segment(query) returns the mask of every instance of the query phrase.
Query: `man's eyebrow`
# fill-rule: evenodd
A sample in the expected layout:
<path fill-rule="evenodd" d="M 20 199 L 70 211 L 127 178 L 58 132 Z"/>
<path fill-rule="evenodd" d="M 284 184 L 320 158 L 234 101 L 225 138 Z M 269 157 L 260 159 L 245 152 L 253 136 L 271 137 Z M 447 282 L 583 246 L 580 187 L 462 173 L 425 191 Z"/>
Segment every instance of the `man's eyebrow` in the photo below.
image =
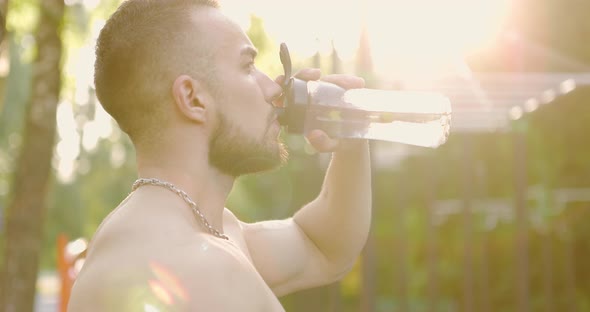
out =
<path fill-rule="evenodd" d="M 257 54 L 258 54 L 258 50 L 255 48 L 251 46 L 247 46 L 241 49 L 240 55 L 248 55 L 252 57 L 253 59 L 256 58 Z"/>

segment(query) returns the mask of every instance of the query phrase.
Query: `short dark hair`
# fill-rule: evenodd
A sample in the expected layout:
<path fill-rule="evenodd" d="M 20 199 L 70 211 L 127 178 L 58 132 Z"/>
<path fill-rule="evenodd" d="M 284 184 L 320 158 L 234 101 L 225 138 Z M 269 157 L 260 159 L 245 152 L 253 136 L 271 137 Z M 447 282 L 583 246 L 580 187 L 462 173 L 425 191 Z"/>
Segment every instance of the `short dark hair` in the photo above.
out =
<path fill-rule="evenodd" d="M 212 65 L 206 47 L 201 47 L 198 42 L 187 42 L 186 31 L 198 32 L 191 16 L 195 8 L 204 7 L 220 8 L 217 0 L 126 0 L 107 21 L 100 33 L 96 47 L 95 75 L 94 79 L 97 97 L 104 108 L 117 122 L 122 130 L 126 132 L 134 141 L 157 134 L 157 127 L 168 114 L 162 111 L 165 107 L 162 102 L 172 99 L 170 90 L 174 79 L 181 74 L 188 74 L 199 77 L 209 77 Z"/>

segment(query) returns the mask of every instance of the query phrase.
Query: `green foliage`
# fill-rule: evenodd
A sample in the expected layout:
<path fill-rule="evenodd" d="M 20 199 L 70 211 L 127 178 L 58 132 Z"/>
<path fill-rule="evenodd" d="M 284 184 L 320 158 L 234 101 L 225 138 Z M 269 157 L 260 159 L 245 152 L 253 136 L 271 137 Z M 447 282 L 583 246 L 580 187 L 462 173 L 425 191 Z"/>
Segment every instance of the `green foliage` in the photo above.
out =
<path fill-rule="evenodd" d="M 544 180 L 551 181 L 557 186 L 567 187 L 588 186 L 587 180 L 590 175 L 590 165 L 588 161 L 590 157 L 590 151 L 587 147 L 588 124 L 590 120 L 590 110 L 584 106 L 590 96 L 590 88 L 584 87 L 559 98 L 551 105 L 541 107 L 537 113 L 530 116 L 529 124 L 531 129 L 528 139 L 532 154 L 540 156 L 534 159 L 535 170 L 528 175 L 537 183 Z"/>
<path fill-rule="evenodd" d="M 7 15 L 6 26 L 8 32 L 16 33 L 17 35 L 28 34 L 32 33 L 37 24 L 37 21 L 39 17 L 39 11 L 38 0 L 14 0 L 12 1 L 8 1 L 9 6 L 8 9 L 9 14 Z"/>
<path fill-rule="evenodd" d="M 262 19 L 254 15 L 251 15 L 250 22 L 250 26 L 246 33 L 256 48 L 258 49 L 259 53 L 256 60 L 256 67 L 260 70 L 268 74 L 272 78 L 282 74 L 282 66 L 279 59 L 279 45 L 272 41 L 264 29 L 264 23 Z"/>
<path fill-rule="evenodd" d="M 42 263 L 43 267 L 50 268 L 55 267 L 55 245 L 58 234 L 65 233 L 72 239 L 83 237 L 87 239 L 91 238 L 101 221 L 129 194 L 133 182 L 136 178 L 135 165 L 131 143 L 126 139 L 103 140 L 94 152 L 86 152 L 81 155 L 80 160 L 88 165 L 87 172 L 80 174 L 74 183 L 65 184 L 61 183 L 55 183 L 50 201 L 48 217 L 48 226 L 45 233 L 45 251 Z M 121 167 L 114 168 L 112 160 L 112 153 L 114 146 L 122 144 L 126 153 L 126 160 Z"/>

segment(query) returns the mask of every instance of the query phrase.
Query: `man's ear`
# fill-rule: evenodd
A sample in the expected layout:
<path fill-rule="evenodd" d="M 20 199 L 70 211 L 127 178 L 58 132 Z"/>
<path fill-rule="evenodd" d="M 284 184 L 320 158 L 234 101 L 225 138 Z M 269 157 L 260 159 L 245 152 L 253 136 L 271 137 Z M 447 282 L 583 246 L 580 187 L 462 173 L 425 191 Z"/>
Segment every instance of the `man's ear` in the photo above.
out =
<path fill-rule="evenodd" d="M 172 89 L 173 98 L 177 109 L 184 117 L 197 122 L 204 123 L 207 118 L 207 112 L 210 108 L 210 99 L 207 94 L 206 90 L 200 82 L 187 75 L 181 75 L 176 78 L 173 84 Z"/>

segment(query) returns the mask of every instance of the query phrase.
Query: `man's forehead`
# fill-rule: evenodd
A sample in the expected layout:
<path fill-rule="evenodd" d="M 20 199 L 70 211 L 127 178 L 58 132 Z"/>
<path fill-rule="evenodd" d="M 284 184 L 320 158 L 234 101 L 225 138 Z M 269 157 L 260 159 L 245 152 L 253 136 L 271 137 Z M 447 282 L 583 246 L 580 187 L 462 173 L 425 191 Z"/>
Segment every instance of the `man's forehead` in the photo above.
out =
<path fill-rule="evenodd" d="M 239 55 L 249 55 L 253 57 L 257 56 L 257 51 L 243 29 L 234 21 L 222 13 L 221 9 L 211 8 L 204 8 L 201 10 L 197 10 L 194 15 L 198 28 L 211 48 L 223 50 L 218 52 L 230 52 L 228 49 L 233 53 L 239 53 Z"/>

